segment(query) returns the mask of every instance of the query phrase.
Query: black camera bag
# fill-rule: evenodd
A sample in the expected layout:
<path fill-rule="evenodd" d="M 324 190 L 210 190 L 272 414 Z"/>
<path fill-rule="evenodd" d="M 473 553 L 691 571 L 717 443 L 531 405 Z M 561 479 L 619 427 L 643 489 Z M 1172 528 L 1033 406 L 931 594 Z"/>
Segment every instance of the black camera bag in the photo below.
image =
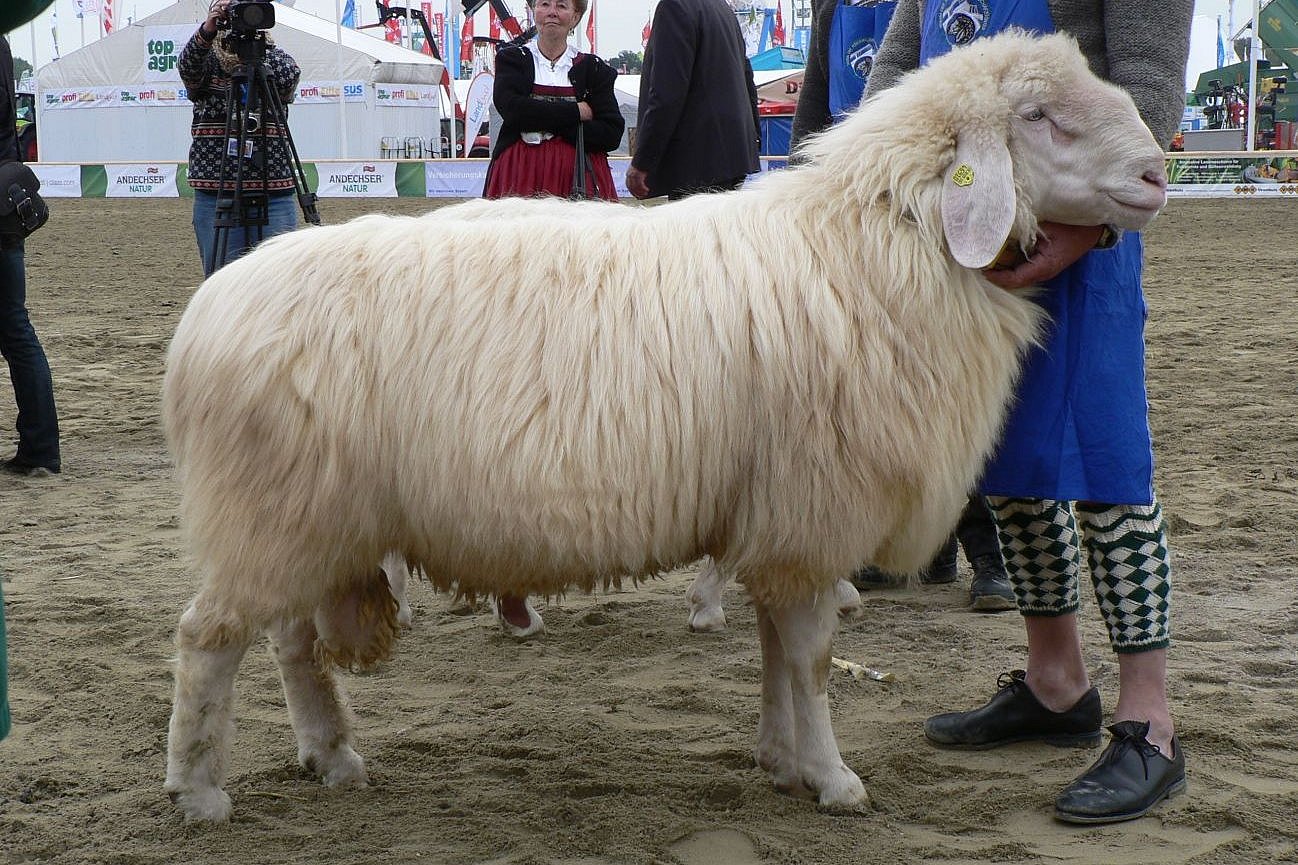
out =
<path fill-rule="evenodd" d="M 49 219 L 48 207 L 38 192 L 40 183 L 34 172 L 25 164 L 15 161 L 0 164 L 0 235 L 11 237 L 25 238 L 44 225 Z"/>

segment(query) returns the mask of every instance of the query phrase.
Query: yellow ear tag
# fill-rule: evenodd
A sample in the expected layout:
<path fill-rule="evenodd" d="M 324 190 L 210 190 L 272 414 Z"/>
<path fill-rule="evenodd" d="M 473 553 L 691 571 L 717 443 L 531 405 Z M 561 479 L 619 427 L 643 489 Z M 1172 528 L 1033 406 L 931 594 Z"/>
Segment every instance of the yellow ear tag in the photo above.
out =
<path fill-rule="evenodd" d="M 970 186 L 974 183 L 975 177 L 973 169 L 967 164 L 961 164 L 955 170 L 952 175 L 952 180 L 955 185 L 961 187 L 966 187 Z"/>

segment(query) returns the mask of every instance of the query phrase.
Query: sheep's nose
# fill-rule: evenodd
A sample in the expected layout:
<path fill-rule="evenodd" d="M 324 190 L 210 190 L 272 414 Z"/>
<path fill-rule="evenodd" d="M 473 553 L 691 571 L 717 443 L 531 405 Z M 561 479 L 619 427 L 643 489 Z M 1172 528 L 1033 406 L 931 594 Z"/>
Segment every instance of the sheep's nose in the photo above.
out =
<path fill-rule="evenodd" d="M 1154 168 L 1147 171 L 1142 175 L 1142 180 L 1152 185 L 1161 190 L 1166 190 L 1168 182 L 1166 172 L 1164 167 L 1160 166 L 1158 168 Z"/>

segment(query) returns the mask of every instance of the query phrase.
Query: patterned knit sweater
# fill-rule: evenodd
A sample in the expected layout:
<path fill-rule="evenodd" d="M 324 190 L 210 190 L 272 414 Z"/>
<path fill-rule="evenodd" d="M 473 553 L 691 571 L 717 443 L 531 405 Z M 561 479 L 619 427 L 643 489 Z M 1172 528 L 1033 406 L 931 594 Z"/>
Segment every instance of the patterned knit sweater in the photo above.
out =
<path fill-rule="evenodd" d="M 1074 36 L 1093 70 L 1100 77 L 1122 86 L 1133 98 L 1143 119 L 1161 145 L 1167 145 L 1181 120 L 1184 102 L 1184 81 L 1194 0 L 1047 0 L 1056 29 Z M 813 36 L 792 134 L 794 148 L 807 135 L 825 128 L 831 123 L 828 105 L 829 39 L 834 10 L 840 0 L 813 0 Z M 924 3 L 941 0 L 900 0 L 871 72 L 866 96 L 892 86 L 904 73 L 918 67 Z"/>
<path fill-rule="evenodd" d="M 180 75 L 193 105 L 192 140 L 189 156 L 188 182 L 195 190 L 218 191 L 222 160 L 225 149 L 225 130 L 227 118 L 227 89 L 230 81 L 210 43 L 203 36 L 200 28 L 182 50 L 178 64 Z M 267 164 L 265 190 L 272 193 L 293 191 L 294 178 L 284 129 L 271 123 L 265 125 L 267 154 L 260 153 L 260 135 L 247 136 L 254 144 L 251 154 L 243 159 L 242 189 L 258 191 L 262 189 L 262 163 Z M 269 85 L 275 89 L 287 109 L 295 94 L 301 70 L 291 57 L 281 49 L 271 46 L 266 49 L 263 63 Z M 224 189 L 233 189 L 236 164 L 233 159 L 228 161 Z"/>

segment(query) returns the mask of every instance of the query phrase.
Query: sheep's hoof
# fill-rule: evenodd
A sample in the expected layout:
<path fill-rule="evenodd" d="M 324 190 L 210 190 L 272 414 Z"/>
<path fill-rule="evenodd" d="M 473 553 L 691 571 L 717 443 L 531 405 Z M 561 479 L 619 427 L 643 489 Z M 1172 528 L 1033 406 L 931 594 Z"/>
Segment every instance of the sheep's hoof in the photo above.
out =
<path fill-rule="evenodd" d="M 850 621 L 854 620 L 862 614 L 864 609 L 859 592 L 851 582 L 845 579 L 839 579 L 835 585 L 835 597 L 840 618 Z"/>
<path fill-rule="evenodd" d="M 363 759 L 348 745 L 343 744 L 331 753 L 299 753 L 299 763 L 307 770 L 317 775 L 326 787 L 334 788 L 361 787 L 368 785 L 368 778 Z"/>
<path fill-rule="evenodd" d="M 689 617 L 689 628 L 691 632 L 700 633 L 718 632 L 725 629 L 727 622 L 724 610 L 720 605 L 708 607 L 704 606 L 692 608 Z"/>
<path fill-rule="evenodd" d="M 840 765 L 837 769 L 829 773 L 827 777 L 820 779 L 820 783 L 805 783 L 808 787 L 817 791 L 817 801 L 820 808 L 832 811 L 866 811 L 870 805 L 869 797 L 859 777 L 844 765 Z"/>
<path fill-rule="evenodd" d="M 204 822 L 209 823 L 223 823 L 229 821 L 232 810 L 232 805 L 229 796 L 219 788 L 213 787 L 202 790 L 176 791 L 168 791 L 169 798 L 181 811 L 186 823 Z"/>

